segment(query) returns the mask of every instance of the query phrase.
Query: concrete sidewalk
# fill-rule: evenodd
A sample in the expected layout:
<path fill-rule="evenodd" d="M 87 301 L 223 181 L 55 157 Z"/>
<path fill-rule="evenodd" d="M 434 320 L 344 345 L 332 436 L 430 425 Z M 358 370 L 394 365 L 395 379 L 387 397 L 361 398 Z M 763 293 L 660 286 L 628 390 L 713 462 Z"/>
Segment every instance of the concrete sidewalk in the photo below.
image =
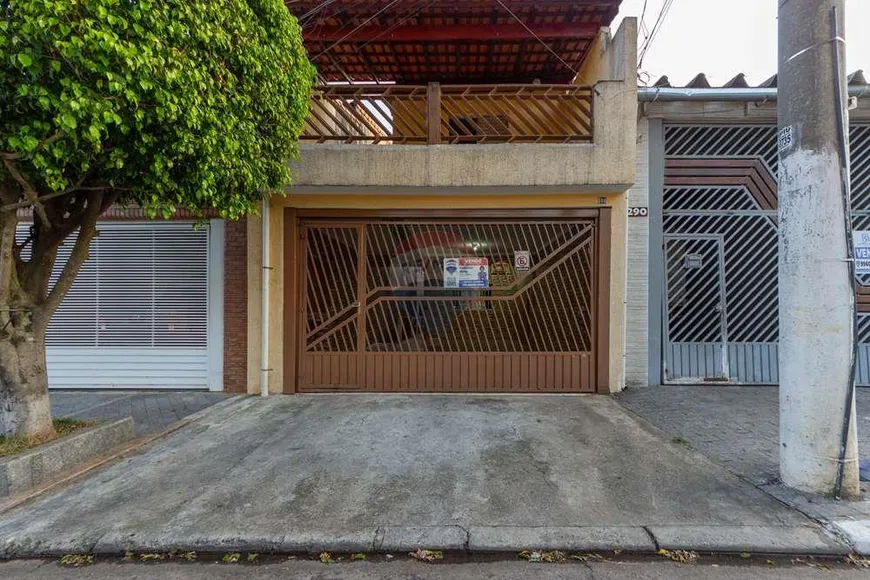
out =
<path fill-rule="evenodd" d="M 110 421 L 127 417 L 133 417 L 137 436 L 142 436 L 158 431 L 190 415 L 226 399 L 229 395 L 218 392 L 190 391 L 116 391 L 52 390 L 50 396 L 53 416 L 59 418 L 98 419 L 102 421 Z"/>
<path fill-rule="evenodd" d="M 870 554 L 870 503 L 867 499 L 868 483 L 862 482 L 865 501 L 840 501 L 830 498 L 804 495 L 779 483 L 778 428 L 778 388 L 771 387 L 669 386 L 628 390 L 616 396 L 617 401 L 632 412 L 663 431 L 667 437 L 701 453 L 788 505 L 841 534 L 863 555 Z M 856 393 L 856 404 L 859 454 L 870 458 L 870 389 L 859 388 Z"/>
<path fill-rule="evenodd" d="M 627 390 L 615 396 L 618 402 L 673 438 L 678 438 L 717 462 L 752 481 L 764 483 L 778 477 L 779 467 L 778 443 L 779 439 L 778 414 L 779 410 L 778 389 L 774 386 L 753 387 L 681 386 L 674 385 Z M 859 451 L 864 457 L 870 457 L 870 388 L 859 388 L 856 392 L 856 405 L 858 425 Z"/>
<path fill-rule="evenodd" d="M 114 553 L 170 550 L 284 552 L 311 551 L 357 552 L 410 550 L 419 547 L 450 550 L 503 551 L 542 548 L 588 551 L 619 549 L 648 553 L 659 548 L 728 552 L 842 554 L 850 549 L 827 535 L 810 520 L 684 446 L 668 441 L 605 397 L 561 396 L 398 396 L 334 395 L 249 398 L 221 406 L 145 451 L 64 490 L 6 514 L 0 524 L 0 554 L 7 557 L 76 552 Z"/>

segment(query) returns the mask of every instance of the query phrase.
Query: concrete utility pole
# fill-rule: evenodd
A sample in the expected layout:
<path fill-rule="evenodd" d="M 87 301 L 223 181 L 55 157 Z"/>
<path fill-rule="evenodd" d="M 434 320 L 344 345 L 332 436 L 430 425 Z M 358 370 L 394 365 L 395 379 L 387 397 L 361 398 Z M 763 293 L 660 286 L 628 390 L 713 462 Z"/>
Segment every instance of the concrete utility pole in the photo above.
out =
<path fill-rule="evenodd" d="M 854 395 L 854 331 L 855 299 L 849 222 L 847 217 L 848 159 L 846 84 L 844 72 L 844 0 L 779 0 L 779 36 L 778 111 L 780 156 L 779 173 L 779 296 L 780 468 L 782 481 L 793 488 L 816 494 L 836 494 L 840 486 L 844 497 L 858 497 L 859 491 Z"/>

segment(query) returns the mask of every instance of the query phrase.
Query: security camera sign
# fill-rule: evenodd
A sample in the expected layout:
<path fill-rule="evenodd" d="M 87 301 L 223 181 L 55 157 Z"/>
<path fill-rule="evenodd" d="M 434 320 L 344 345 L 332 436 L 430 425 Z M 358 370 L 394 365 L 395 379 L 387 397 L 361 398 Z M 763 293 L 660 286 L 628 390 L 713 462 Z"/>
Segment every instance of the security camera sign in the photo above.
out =
<path fill-rule="evenodd" d="M 854 261 L 856 275 L 863 275 L 870 274 L 870 231 L 853 231 Z"/>
<path fill-rule="evenodd" d="M 444 275 L 443 279 L 445 288 L 489 288 L 489 266 L 487 258 L 471 257 L 444 258 Z"/>

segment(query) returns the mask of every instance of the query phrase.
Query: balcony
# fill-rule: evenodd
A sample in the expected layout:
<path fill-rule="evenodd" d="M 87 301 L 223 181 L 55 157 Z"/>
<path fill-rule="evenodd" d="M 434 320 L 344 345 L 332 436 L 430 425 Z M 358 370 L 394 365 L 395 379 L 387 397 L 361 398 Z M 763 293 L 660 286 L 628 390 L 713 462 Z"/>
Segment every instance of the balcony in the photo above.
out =
<path fill-rule="evenodd" d="M 293 184 L 288 193 L 305 194 L 383 195 L 388 193 L 428 195 L 435 188 L 442 193 L 527 192 L 607 194 L 626 191 L 635 182 L 635 157 L 638 149 L 636 75 L 636 21 L 627 18 L 615 34 L 605 28 L 580 52 L 561 55 L 577 70 L 560 76 L 561 60 L 522 56 L 521 48 L 476 57 L 474 42 L 446 42 L 444 51 L 409 55 L 405 47 L 370 60 L 381 83 L 374 83 L 357 53 L 372 47 L 365 42 L 343 48 L 347 78 L 340 82 L 341 70 L 321 59 L 324 82 L 312 95 L 309 116 L 302 132 L 299 159 L 293 162 Z M 441 67 L 448 67 L 439 76 L 444 83 L 426 82 Z M 446 25 L 437 33 L 445 35 L 457 33 Z M 315 55 L 326 47 L 311 45 Z"/>
<path fill-rule="evenodd" d="M 331 143 L 399 144 L 404 145 L 525 143 L 588 143 L 593 141 L 593 88 L 588 86 L 548 84 L 445 85 L 430 83 L 426 85 L 329 85 L 319 87 L 314 91 L 310 105 L 310 114 L 300 138 L 304 142 Z"/>

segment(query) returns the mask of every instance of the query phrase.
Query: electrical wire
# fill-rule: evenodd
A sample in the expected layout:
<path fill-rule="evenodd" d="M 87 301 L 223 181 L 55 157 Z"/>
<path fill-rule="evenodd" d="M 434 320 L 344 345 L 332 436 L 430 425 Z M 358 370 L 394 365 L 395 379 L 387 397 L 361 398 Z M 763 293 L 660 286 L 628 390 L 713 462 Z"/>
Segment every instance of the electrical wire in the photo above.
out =
<path fill-rule="evenodd" d="M 391 32 L 408 20 L 418 15 L 423 10 L 432 5 L 435 0 L 421 0 L 418 8 L 397 21 L 364 43 L 355 47 L 356 53 L 361 53 L 362 49 L 383 36 Z M 332 58 L 330 54 L 326 54 L 333 60 L 333 64 L 339 68 L 350 84 L 355 84 L 349 77 Z M 381 84 L 376 75 L 371 71 L 375 79 L 375 84 Z"/>
<path fill-rule="evenodd" d="M 858 315 L 853 303 L 857 291 L 854 246 L 852 229 L 851 188 L 849 171 L 848 146 L 846 131 L 844 104 L 841 86 L 842 71 L 840 61 L 840 48 L 837 42 L 832 42 L 837 126 L 839 156 L 844 200 L 844 222 L 847 252 L 848 275 L 853 299 L 852 326 L 852 350 L 850 359 L 849 380 L 843 420 L 834 495 L 837 500 L 841 498 L 844 480 L 845 463 L 855 395 L 856 364 L 858 353 L 857 339 L 858 331 Z M 832 38 L 839 39 L 839 31 L 836 5 L 831 10 L 831 20 Z"/>
<path fill-rule="evenodd" d="M 639 30 L 644 36 L 641 46 L 645 43 L 649 36 L 649 30 L 645 23 L 645 17 L 648 5 L 648 0 L 644 0 L 639 23 Z M 637 78 L 639 83 L 645 86 L 649 84 L 650 77 L 649 73 L 641 70 L 641 62 L 638 58 L 637 71 Z M 646 79 L 642 79 L 642 75 L 646 75 Z"/>
<path fill-rule="evenodd" d="M 300 25 L 317 13 L 332 4 L 338 0 L 325 0 L 298 18 Z"/>
<path fill-rule="evenodd" d="M 495 0 L 506 11 L 531 35 L 551 53 L 567 68 L 576 75 L 579 74 L 577 70 L 565 61 L 560 55 L 555 52 L 549 44 L 544 41 L 530 28 L 512 11 L 505 4 L 502 0 Z"/>
<path fill-rule="evenodd" d="M 408 14 L 390 26 L 385 30 L 381 32 L 361 45 L 357 47 L 358 51 L 367 46 L 371 43 L 382 37 L 382 36 L 391 32 L 408 20 L 418 15 L 423 10 L 428 8 L 433 4 L 435 0 L 429 0 L 427 3 L 426 0 L 421 0 L 420 5 L 414 12 Z"/>
<path fill-rule="evenodd" d="M 366 4 L 369 0 L 357 0 L 345 4 L 334 12 L 329 14 L 329 19 L 335 19 L 353 9 L 359 8 L 361 5 Z M 309 18 L 307 22 L 301 26 L 304 28 L 314 23 L 315 26 L 323 26 L 324 18 Z M 349 26 L 353 21 L 348 21 L 337 28 L 336 32 L 340 32 Z"/>
<path fill-rule="evenodd" d="M 358 30 L 362 28 L 371 21 L 397 3 L 400 0 L 392 0 L 391 2 L 350 31 L 321 52 L 312 59 L 313 60 L 332 50 L 336 46 L 354 34 Z"/>
<path fill-rule="evenodd" d="M 665 0 L 657 18 L 644 43 L 640 51 L 638 61 L 638 66 L 640 67 L 654 40 L 658 34 L 674 0 Z"/>
<path fill-rule="evenodd" d="M 642 66 L 643 61 L 651 45 L 660 31 L 665 20 L 669 12 L 674 0 L 665 0 L 659 12 L 659 14 L 649 34 L 639 52 L 638 63 L 638 69 Z"/>
<path fill-rule="evenodd" d="M 390 32 L 400 25 L 416 15 L 425 8 L 428 8 L 435 0 L 430 0 L 424 5 L 425 0 L 421 0 L 420 6 L 413 12 L 407 15 L 386 29 L 380 32 L 374 37 L 370 39 L 361 45 L 355 48 L 356 52 L 360 51 L 366 46 L 375 41 L 386 33 Z M 329 58 L 331 63 L 342 75 L 349 84 L 355 84 L 347 73 L 333 57 L 329 52 L 332 47 L 329 49 L 325 50 L 313 58 L 317 58 L 324 55 Z M 375 78 L 375 84 L 380 84 L 376 76 Z M 347 26 L 347 23 L 338 30 L 339 31 Z M 325 78 L 321 80 L 325 85 Z M 356 31 L 355 28 L 349 35 Z M 333 16 L 339 16 L 340 12 Z M 353 5 L 355 6 L 359 4 L 359 3 Z M 374 77 L 374 71 L 372 73 Z"/>
<path fill-rule="evenodd" d="M 649 42 L 647 46 L 647 52 L 655 39 L 661 31 L 663 27 L 665 21 L 673 5 L 674 0 L 667 0 L 667 4 L 663 11 L 659 20 L 658 21 L 658 25 L 650 34 L 650 38 Z"/>
<path fill-rule="evenodd" d="M 644 36 L 645 41 L 649 34 L 649 30 L 645 24 L 645 16 L 647 9 L 648 4 L 648 0 L 644 0 L 644 2 L 640 18 L 640 29 Z"/>

